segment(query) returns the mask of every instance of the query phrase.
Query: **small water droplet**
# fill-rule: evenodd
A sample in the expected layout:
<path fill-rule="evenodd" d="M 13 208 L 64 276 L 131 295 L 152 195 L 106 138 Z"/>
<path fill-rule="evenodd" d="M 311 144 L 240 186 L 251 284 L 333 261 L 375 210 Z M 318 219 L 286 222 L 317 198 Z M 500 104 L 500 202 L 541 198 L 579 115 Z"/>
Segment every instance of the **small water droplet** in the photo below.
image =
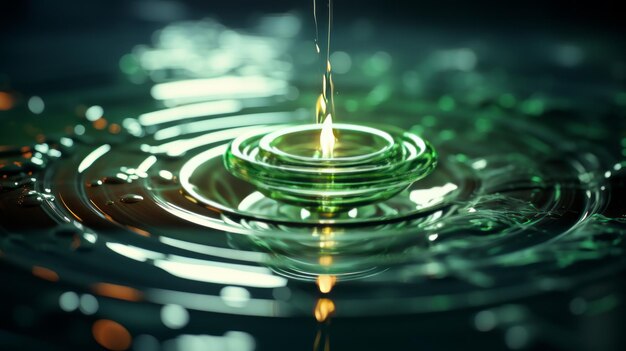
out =
<path fill-rule="evenodd" d="M 142 196 L 134 194 L 125 194 L 127 195 L 123 195 L 120 199 L 121 202 L 130 204 L 139 202 L 143 200 L 144 199 Z"/>
<path fill-rule="evenodd" d="M 18 205 L 22 206 L 23 207 L 33 207 L 40 206 L 43 202 L 44 199 L 42 195 L 37 192 L 33 191 L 29 191 L 29 192 L 21 196 L 18 200 Z"/>
<path fill-rule="evenodd" d="M 130 183 L 128 176 L 121 174 L 115 174 L 117 175 L 103 177 L 102 179 L 101 179 L 103 183 L 108 184 L 116 185 L 119 184 L 125 184 Z"/>
<path fill-rule="evenodd" d="M 106 205 L 110 206 L 115 204 L 115 202 L 111 200 L 110 200 L 106 202 Z"/>
<path fill-rule="evenodd" d="M 0 191 L 5 190 L 12 190 L 27 185 L 31 185 L 35 183 L 35 178 L 19 176 L 17 177 L 12 177 L 8 179 L 2 180 L 0 182 Z"/>
<path fill-rule="evenodd" d="M 18 187 L 18 182 L 16 181 L 12 181 L 2 180 L 4 181 L 0 181 L 0 191 L 5 190 L 14 189 Z"/>
<path fill-rule="evenodd" d="M 103 180 L 97 179 L 91 181 L 86 185 L 89 187 L 96 187 L 100 186 L 104 184 Z"/>
<path fill-rule="evenodd" d="M 29 190 L 25 189 L 18 199 L 18 205 L 25 207 L 34 207 L 39 206 L 46 200 L 50 201 L 54 201 L 55 197 L 53 195 L 43 194 L 33 190 Z"/>
<path fill-rule="evenodd" d="M 177 183 L 177 177 L 171 172 L 167 170 L 161 170 L 159 171 L 158 172 L 158 176 L 153 177 L 153 181 L 154 181 L 160 184 L 166 185 L 173 184 Z"/>

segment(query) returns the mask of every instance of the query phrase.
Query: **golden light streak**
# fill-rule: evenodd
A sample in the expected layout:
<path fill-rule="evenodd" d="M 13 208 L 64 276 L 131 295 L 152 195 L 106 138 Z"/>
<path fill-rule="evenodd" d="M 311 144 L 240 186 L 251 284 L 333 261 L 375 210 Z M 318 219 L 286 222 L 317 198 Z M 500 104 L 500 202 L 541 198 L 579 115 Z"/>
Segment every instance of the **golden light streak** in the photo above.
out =
<path fill-rule="evenodd" d="M 116 221 L 108 214 L 99 207 L 96 205 L 94 201 L 90 199 L 90 203 L 96 208 L 103 217 L 112 222 L 117 223 L 119 223 Z"/>
<path fill-rule="evenodd" d="M 130 230 L 142 236 L 149 237 L 152 235 L 148 232 L 139 228 L 133 226 L 127 225 L 126 227 Z"/>
<path fill-rule="evenodd" d="M 324 255 L 324 256 L 319 257 L 319 264 L 326 267 L 332 265 L 333 261 L 333 260 L 332 256 L 328 255 Z"/>
<path fill-rule="evenodd" d="M 330 292 L 334 286 L 337 280 L 336 276 L 332 275 L 319 275 L 316 282 L 318 286 L 320 292 L 325 294 Z"/>
<path fill-rule="evenodd" d="M 329 299 L 325 298 L 320 298 L 315 306 L 314 313 L 315 317 L 318 322 L 323 322 L 327 320 L 335 311 L 335 305 L 333 301 Z"/>
<path fill-rule="evenodd" d="M 82 222 L 81 216 L 80 218 L 75 212 L 73 212 L 64 200 L 63 196 L 60 194 L 59 193 L 59 197 L 61 201 L 65 207 L 71 214 L 73 216 L 79 221 Z"/>
<path fill-rule="evenodd" d="M 332 117 L 329 113 L 324 120 L 320 136 L 320 142 L 322 154 L 322 158 L 332 158 L 335 144 L 335 136 L 333 132 L 332 123 Z"/>
<path fill-rule="evenodd" d="M 333 248 L 336 244 L 335 240 L 334 242 L 334 237 L 335 233 L 332 228 L 333 227 L 323 227 L 321 230 L 321 234 L 320 238 L 319 247 L 323 249 L 328 249 Z M 332 257 L 331 259 L 331 264 L 332 262 Z"/>
<path fill-rule="evenodd" d="M 316 107 L 316 123 L 321 123 L 323 119 L 327 114 L 327 107 L 325 99 L 322 93 L 320 95 L 317 100 Z"/>

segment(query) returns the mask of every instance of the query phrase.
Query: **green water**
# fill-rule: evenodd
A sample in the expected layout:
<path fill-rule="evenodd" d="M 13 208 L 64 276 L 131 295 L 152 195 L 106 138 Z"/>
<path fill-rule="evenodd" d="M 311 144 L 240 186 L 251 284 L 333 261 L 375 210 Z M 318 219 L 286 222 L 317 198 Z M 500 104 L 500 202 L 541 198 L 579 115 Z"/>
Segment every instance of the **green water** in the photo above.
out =
<path fill-rule="evenodd" d="M 587 83 L 534 84 L 522 73 L 479 63 L 497 54 L 481 48 L 442 49 L 420 58 L 402 52 L 355 48 L 350 75 L 336 76 L 339 97 L 334 106 L 343 123 L 385 123 L 425 138 L 437 149 L 439 164 L 431 174 L 385 202 L 358 208 L 338 220 L 295 206 L 285 206 L 259 194 L 249 184 L 231 178 L 219 162 L 192 164 L 202 153 L 222 147 L 244 132 L 286 123 L 301 124 L 311 120 L 320 80 L 313 59 L 308 65 L 297 59 L 298 41 L 264 41 L 236 32 L 237 37 L 223 36 L 219 53 L 239 57 L 229 73 L 152 67 L 146 56 L 153 50 L 173 66 L 181 63 L 167 49 L 194 33 L 221 33 L 222 27 L 210 21 L 174 24 L 155 35 L 155 45 L 138 48 L 121 59 L 121 67 L 128 80 L 151 79 L 144 84 L 57 93 L 44 97 L 45 109 L 41 115 L 32 114 L 25 99 L 9 112 L 0 156 L 2 160 L 0 260 L 14 279 L 0 290 L 16 299 L 23 295 L 43 316 L 111 319 L 127 327 L 135 338 L 147 334 L 174 341 L 180 333 L 211 333 L 227 340 L 263 340 L 265 334 L 280 339 L 304 325 L 306 345 L 325 345 L 326 336 L 342 323 L 354 316 L 367 317 L 369 331 L 384 322 L 401 332 L 403 319 L 424 315 L 430 322 L 442 314 L 471 308 L 473 327 L 480 332 L 536 325 L 526 309 L 513 303 L 520 299 L 567 291 L 623 270 L 624 205 L 623 114 L 623 91 L 609 78 L 601 92 L 590 93 Z M 565 306 L 577 315 L 600 314 L 619 306 L 612 294 L 592 298 L 570 297 Z M 214 54 L 216 43 L 197 40 L 193 46 L 180 49 L 200 58 Z M 265 45 L 271 55 L 266 62 L 245 52 L 246 44 Z M 102 105 L 104 116 L 90 121 L 86 111 L 93 105 Z M 180 325 L 165 312 L 171 311 L 192 317 Z M 74 335 L 92 340 L 91 332 L 82 330 Z M 243 331 L 247 335 L 225 333 L 224 328 Z M 46 299 L 28 295 L 29 291 L 41 292 Z M 277 326 L 277 330 L 261 330 L 263 325 Z M 198 171 L 185 177 L 185 168 Z M 23 323 L 11 316 L 9 324 Z M 71 304 L 74 293 L 80 304 Z M 72 338 L 60 335 L 61 343 Z"/>

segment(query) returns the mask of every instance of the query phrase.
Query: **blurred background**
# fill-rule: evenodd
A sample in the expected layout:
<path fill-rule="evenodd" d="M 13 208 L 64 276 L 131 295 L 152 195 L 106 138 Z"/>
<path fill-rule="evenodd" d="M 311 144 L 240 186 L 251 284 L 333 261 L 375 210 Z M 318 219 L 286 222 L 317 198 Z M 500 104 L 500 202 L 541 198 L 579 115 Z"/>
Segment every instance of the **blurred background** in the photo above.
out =
<path fill-rule="evenodd" d="M 173 21 L 196 20 L 211 16 L 230 27 L 244 27 L 252 23 L 262 14 L 295 12 L 303 20 L 301 38 L 311 40 L 314 34 L 311 1 L 274 0 L 270 1 L 168 1 L 164 0 L 128 1 L 73 1 L 55 2 L 27 0 L 23 1 L 3 1 L 0 17 L 0 39 L 2 43 L 0 59 L 1 85 L 26 90 L 36 81 L 41 89 L 50 86 L 51 89 L 70 88 L 72 84 L 83 84 L 86 79 L 102 82 L 116 77 L 119 58 L 139 43 L 145 42 L 154 31 Z M 623 35 L 626 27 L 617 1 L 520 1 L 508 2 L 481 0 L 477 1 L 364 1 L 335 1 L 335 35 L 332 48 L 340 51 L 349 48 L 353 40 L 349 29 L 358 21 L 369 24 L 365 30 L 387 33 L 391 30 L 418 30 L 417 39 L 434 32 L 447 34 L 448 40 L 461 39 L 494 39 L 513 42 L 531 40 L 540 42 L 549 37 L 572 43 L 589 39 L 615 39 L 613 44 L 624 49 Z M 534 55 L 538 53 L 521 52 L 513 45 L 514 55 Z M 424 54 L 423 48 L 416 45 L 412 48 L 419 56 Z M 389 38 L 387 45 L 393 44 L 396 38 Z"/>

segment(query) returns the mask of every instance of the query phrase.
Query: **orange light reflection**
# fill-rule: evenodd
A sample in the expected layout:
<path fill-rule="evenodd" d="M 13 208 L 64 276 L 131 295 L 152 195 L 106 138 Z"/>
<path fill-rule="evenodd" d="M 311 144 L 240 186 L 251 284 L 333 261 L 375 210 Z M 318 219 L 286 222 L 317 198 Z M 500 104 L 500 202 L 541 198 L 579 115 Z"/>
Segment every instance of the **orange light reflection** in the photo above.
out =
<path fill-rule="evenodd" d="M 14 105 L 15 100 L 11 94 L 4 92 L 0 92 L 0 110 L 6 111 L 12 109 Z"/>
<path fill-rule="evenodd" d="M 97 283 L 92 286 L 92 290 L 97 294 L 103 296 L 122 300 L 131 301 L 139 301 L 143 298 L 143 294 L 139 290 L 126 286 L 109 283 Z"/>
<path fill-rule="evenodd" d="M 99 119 L 93 122 L 93 127 L 96 129 L 100 130 L 105 129 L 108 123 L 106 119 L 104 118 L 99 118 Z"/>
<path fill-rule="evenodd" d="M 131 346 L 132 340 L 132 336 L 126 328 L 117 322 L 110 320 L 102 319 L 95 322 L 92 327 L 92 333 L 96 341 L 105 348 L 114 351 L 122 351 L 127 349 Z"/>
<path fill-rule="evenodd" d="M 40 266 L 33 266 L 32 269 L 32 274 L 37 277 L 53 282 L 57 282 L 59 279 L 59 275 L 54 271 L 48 268 L 47 268 Z"/>
<path fill-rule="evenodd" d="M 321 275 L 317 278 L 316 282 L 321 293 L 329 293 L 332 289 L 336 282 L 337 281 L 336 276 L 332 275 Z"/>

